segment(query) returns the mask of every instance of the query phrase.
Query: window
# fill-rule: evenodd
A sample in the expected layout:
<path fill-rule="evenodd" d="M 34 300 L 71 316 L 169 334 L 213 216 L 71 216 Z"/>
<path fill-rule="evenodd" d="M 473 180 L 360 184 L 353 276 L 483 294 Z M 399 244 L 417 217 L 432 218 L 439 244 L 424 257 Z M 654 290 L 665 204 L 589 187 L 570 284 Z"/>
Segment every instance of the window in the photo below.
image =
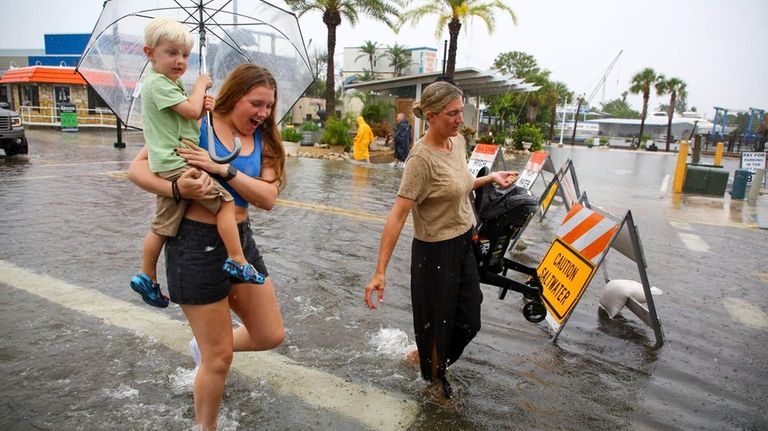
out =
<path fill-rule="evenodd" d="M 35 107 L 35 110 L 39 112 L 40 108 L 39 97 L 39 89 L 37 84 L 21 85 L 20 87 L 21 105 L 24 106 L 30 106 Z"/>
<path fill-rule="evenodd" d="M 66 86 L 54 86 L 54 98 L 56 104 L 63 103 L 70 103 L 70 87 Z"/>
<path fill-rule="evenodd" d="M 88 104 L 88 110 L 103 110 L 107 112 L 112 112 L 108 105 L 91 86 L 87 86 Z"/>
<path fill-rule="evenodd" d="M 10 104 L 11 104 L 11 102 L 9 96 L 8 86 L 4 84 L 0 85 L 0 102 L 6 102 Z"/>

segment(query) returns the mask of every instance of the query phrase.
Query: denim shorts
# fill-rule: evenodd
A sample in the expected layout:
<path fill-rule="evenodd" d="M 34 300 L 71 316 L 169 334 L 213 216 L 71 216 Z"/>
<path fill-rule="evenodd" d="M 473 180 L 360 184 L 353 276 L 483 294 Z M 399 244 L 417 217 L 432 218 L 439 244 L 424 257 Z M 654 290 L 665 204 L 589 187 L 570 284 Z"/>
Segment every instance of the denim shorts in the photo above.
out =
<path fill-rule="evenodd" d="M 228 256 L 223 242 L 219 236 L 216 225 L 193 221 L 185 218 L 180 226 L 176 237 L 169 237 L 165 244 L 166 272 L 170 300 L 175 303 L 200 305 L 214 303 L 229 296 L 232 286 L 232 281 L 222 268 Z M 256 269 L 266 277 L 268 273 L 262 257 L 255 243 L 249 221 L 238 224 L 238 230 L 245 257 Z"/>

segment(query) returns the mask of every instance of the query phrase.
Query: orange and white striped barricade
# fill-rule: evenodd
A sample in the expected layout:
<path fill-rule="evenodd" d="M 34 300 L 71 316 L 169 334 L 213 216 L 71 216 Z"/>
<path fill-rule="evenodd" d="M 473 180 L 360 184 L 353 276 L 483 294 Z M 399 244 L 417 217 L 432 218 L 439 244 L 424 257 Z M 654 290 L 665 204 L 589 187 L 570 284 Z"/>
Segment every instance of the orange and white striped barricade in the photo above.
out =
<path fill-rule="evenodd" d="M 555 238 L 546 254 L 537 268 L 537 273 L 541 286 L 541 296 L 547 311 L 547 322 L 554 333 L 552 341 L 556 340 L 597 270 L 603 263 L 607 253 L 613 248 L 637 263 L 646 301 L 645 306 L 629 297 L 627 307 L 654 330 L 657 346 L 663 345 L 663 335 L 660 322 L 656 313 L 646 271 L 646 265 L 637 229 L 629 210 L 621 217 L 616 217 L 602 210 L 592 207 L 583 195 L 583 203 L 575 202 L 562 222 Z"/>
<path fill-rule="evenodd" d="M 552 172 L 553 176 L 556 172 L 548 151 L 539 151 L 533 152 L 526 164 L 524 169 L 520 174 L 515 184 L 517 186 L 525 187 L 527 190 L 531 190 L 536 180 L 541 177 L 546 187 L 546 181 L 543 176 L 542 171 Z"/>
<path fill-rule="evenodd" d="M 561 166 L 552 179 L 546 186 L 544 191 L 540 196 L 540 222 L 544 218 L 555 196 L 558 196 L 565 205 L 568 210 L 576 203 L 582 199 L 583 195 L 580 190 L 574 166 L 572 161 L 569 157 Z"/>
<path fill-rule="evenodd" d="M 482 168 L 487 168 L 487 172 L 492 172 L 495 164 L 499 164 L 504 167 L 506 166 L 503 156 L 503 151 L 499 145 L 491 144 L 477 144 L 474 149 L 472 154 L 468 162 L 468 167 L 472 176 L 475 178 Z"/>

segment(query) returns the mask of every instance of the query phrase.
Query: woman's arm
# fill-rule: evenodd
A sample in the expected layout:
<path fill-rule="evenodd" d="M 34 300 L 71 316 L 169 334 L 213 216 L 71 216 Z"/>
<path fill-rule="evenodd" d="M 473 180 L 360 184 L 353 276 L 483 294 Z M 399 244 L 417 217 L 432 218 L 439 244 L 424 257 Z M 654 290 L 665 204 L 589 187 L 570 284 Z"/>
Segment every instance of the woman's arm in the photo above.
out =
<path fill-rule="evenodd" d="M 365 289 L 364 300 L 369 309 L 375 309 L 376 305 L 372 297 L 374 291 L 377 291 L 377 298 L 378 302 L 383 302 L 383 293 L 385 286 L 385 275 L 387 267 L 408 215 L 413 205 L 414 201 L 397 195 L 394 205 L 389 214 L 381 238 L 377 263 L 375 272 L 373 277 Z"/>
<path fill-rule="evenodd" d="M 128 172 L 128 177 L 134 184 L 147 191 L 160 196 L 173 197 L 172 182 L 164 179 L 155 174 L 150 170 L 146 146 L 144 146 L 137 155 L 129 167 Z M 191 199 L 203 199 L 217 196 L 216 195 L 210 176 L 196 169 L 188 169 L 177 181 L 178 190 L 182 198 Z"/>
<path fill-rule="evenodd" d="M 228 182 L 243 199 L 258 208 L 270 211 L 274 206 L 279 194 L 279 181 L 269 182 L 275 179 L 275 171 L 271 168 L 262 168 L 261 178 L 252 178 L 241 172 L 238 173 L 233 179 Z"/>
<path fill-rule="evenodd" d="M 485 176 L 474 179 L 474 183 L 473 188 L 477 189 L 483 186 L 492 182 L 499 184 L 502 188 L 506 188 L 512 185 L 517 180 L 518 176 L 518 172 L 510 171 L 497 171 Z"/>
<path fill-rule="evenodd" d="M 275 179 L 275 171 L 271 168 L 262 168 L 261 178 L 256 178 L 250 177 L 241 171 L 232 179 L 227 183 L 245 200 L 256 207 L 266 210 L 271 210 L 276 202 L 279 193 L 278 182 L 268 182 Z M 186 159 L 189 164 L 213 175 L 217 175 L 223 177 L 227 175 L 229 164 L 220 164 L 213 161 L 210 156 L 207 150 L 193 144 L 187 143 L 188 148 L 180 148 L 177 150 L 179 155 Z"/>

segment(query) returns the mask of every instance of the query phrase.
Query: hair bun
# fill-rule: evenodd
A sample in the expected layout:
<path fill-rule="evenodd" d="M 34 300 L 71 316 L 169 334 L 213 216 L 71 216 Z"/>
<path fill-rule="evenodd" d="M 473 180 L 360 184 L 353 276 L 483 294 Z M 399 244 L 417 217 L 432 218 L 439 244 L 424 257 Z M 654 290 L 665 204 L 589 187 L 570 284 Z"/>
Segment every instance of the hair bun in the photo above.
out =
<path fill-rule="evenodd" d="M 414 115 L 418 118 L 424 120 L 424 115 L 423 111 L 419 105 L 418 107 L 418 102 L 413 106 L 412 110 Z"/>

